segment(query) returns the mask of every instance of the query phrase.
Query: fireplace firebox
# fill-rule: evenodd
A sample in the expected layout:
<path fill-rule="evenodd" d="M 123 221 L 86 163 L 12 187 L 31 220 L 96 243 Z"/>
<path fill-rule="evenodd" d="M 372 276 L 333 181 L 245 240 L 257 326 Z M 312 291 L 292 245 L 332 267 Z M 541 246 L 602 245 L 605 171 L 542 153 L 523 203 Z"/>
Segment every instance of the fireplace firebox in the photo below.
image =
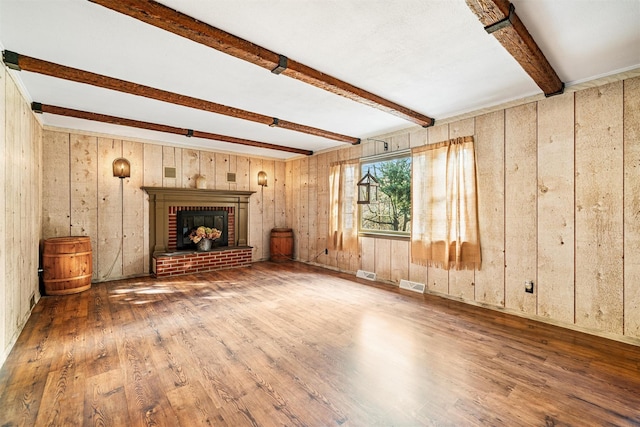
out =
<path fill-rule="evenodd" d="M 191 249 L 195 248 L 195 244 L 189 239 L 189 234 L 195 229 L 200 226 L 219 229 L 222 232 L 221 237 L 215 241 L 217 246 L 228 246 L 228 211 L 224 210 L 180 210 L 177 212 L 176 249 L 179 250 Z"/>

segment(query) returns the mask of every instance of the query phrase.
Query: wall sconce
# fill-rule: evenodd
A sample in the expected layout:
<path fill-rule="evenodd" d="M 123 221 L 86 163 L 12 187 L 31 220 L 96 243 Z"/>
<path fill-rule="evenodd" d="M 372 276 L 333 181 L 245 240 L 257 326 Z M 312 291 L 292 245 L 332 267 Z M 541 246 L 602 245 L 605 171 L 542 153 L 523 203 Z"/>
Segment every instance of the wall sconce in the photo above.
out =
<path fill-rule="evenodd" d="M 357 184 L 358 188 L 358 204 L 370 204 L 372 199 L 377 199 L 377 189 L 379 185 L 379 181 L 372 175 L 370 173 L 369 168 L 368 171 Z M 373 198 L 371 191 L 373 187 Z"/>
<path fill-rule="evenodd" d="M 259 173 L 258 171 L 258 185 L 265 187 L 267 186 L 267 175 L 264 171 L 260 171 Z"/>
<path fill-rule="evenodd" d="M 122 179 L 130 177 L 130 163 L 127 159 L 123 158 L 118 158 L 113 161 L 113 173 L 114 177 L 118 177 L 118 178 Z"/>

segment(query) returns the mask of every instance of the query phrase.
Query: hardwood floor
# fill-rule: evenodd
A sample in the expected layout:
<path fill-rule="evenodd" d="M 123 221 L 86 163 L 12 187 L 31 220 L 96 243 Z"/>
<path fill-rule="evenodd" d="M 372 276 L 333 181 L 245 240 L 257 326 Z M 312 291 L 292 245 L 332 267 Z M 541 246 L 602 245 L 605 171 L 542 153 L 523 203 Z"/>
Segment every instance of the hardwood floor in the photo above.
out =
<path fill-rule="evenodd" d="M 454 426 L 477 425 L 506 426 L 561 426 L 640 425 L 640 347 L 619 343 L 427 295 L 416 294 L 297 263 L 276 264 L 265 262 L 250 267 L 168 279 L 145 278 L 99 284 L 80 294 L 42 298 L 0 373 L 0 426 L 277 426 Z"/>

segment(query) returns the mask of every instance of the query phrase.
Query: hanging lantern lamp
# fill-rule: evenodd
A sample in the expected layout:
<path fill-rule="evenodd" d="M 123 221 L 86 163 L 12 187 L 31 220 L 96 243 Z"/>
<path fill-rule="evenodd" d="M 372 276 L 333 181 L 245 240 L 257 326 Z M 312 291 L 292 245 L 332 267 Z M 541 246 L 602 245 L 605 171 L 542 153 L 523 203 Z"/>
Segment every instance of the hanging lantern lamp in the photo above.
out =
<path fill-rule="evenodd" d="M 358 188 L 358 204 L 370 204 L 372 200 L 377 200 L 377 189 L 379 185 L 379 182 L 376 177 L 370 174 L 370 170 L 368 168 L 367 172 L 357 184 Z"/>

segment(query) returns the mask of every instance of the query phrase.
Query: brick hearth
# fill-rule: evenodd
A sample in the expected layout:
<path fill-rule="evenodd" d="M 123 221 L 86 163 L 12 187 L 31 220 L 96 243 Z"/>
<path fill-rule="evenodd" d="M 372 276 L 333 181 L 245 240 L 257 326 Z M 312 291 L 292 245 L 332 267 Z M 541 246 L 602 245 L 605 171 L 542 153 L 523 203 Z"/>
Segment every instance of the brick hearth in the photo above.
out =
<path fill-rule="evenodd" d="M 206 252 L 200 252 L 186 251 L 163 254 L 158 254 L 153 256 L 153 272 L 156 277 L 162 277 L 204 272 L 228 268 L 240 267 L 250 265 L 252 260 L 252 247 L 225 247 Z"/>

